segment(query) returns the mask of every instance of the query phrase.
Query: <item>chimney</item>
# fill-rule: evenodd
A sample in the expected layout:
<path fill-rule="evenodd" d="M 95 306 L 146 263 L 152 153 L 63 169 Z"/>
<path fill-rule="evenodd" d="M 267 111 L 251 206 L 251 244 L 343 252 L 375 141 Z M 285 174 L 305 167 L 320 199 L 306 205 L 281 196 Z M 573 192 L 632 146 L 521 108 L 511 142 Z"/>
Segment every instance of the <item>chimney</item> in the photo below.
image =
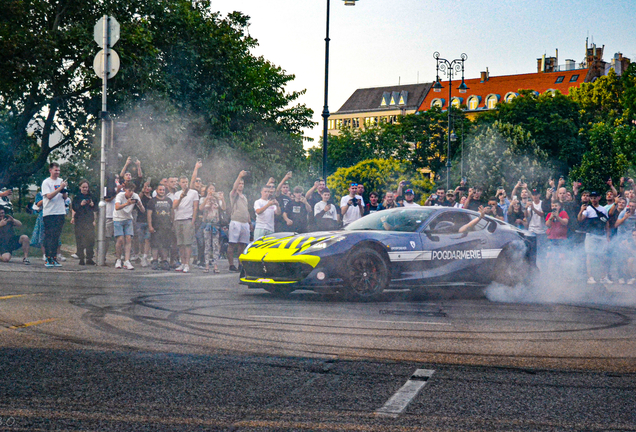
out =
<path fill-rule="evenodd" d="M 488 80 L 488 72 L 486 71 L 481 71 L 481 81 L 482 83 Z"/>

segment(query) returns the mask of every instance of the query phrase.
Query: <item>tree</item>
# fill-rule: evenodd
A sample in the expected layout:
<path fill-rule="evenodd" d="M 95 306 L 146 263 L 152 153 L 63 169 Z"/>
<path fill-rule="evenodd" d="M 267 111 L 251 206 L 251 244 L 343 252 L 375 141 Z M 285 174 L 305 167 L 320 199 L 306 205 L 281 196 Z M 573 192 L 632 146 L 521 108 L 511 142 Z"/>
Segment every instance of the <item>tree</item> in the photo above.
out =
<path fill-rule="evenodd" d="M 625 127 L 615 129 L 604 123 L 596 123 L 590 131 L 590 148 L 583 156 L 581 164 L 573 169 L 570 174 L 571 178 L 581 181 L 585 189 L 602 193 L 609 188 L 606 183 L 610 178 L 615 181 L 625 174 L 629 164 L 628 157 L 621 151 L 621 147 L 625 148 L 631 140 L 631 149 L 634 150 L 634 132 Z M 633 152 L 631 156 L 633 160 Z"/>
<path fill-rule="evenodd" d="M 385 123 L 357 128 L 343 127 L 338 135 L 330 135 L 328 143 L 328 173 L 333 173 L 339 168 L 352 166 L 362 161 L 375 158 L 403 160 L 408 161 L 416 168 L 429 168 L 432 172 L 437 172 L 446 164 L 446 154 L 448 119 L 447 113 L 442 112 L 440 108 L 436 107 L 428 111 L 399 117 L 397 123 Z M 470 121 L 465 118 L 462 111 L 453 109 L 451 113 L 454 121 L 454 131 L 461 138 L 462 133 L 468 134 L 471 129 Z M 311 165 L 322 168 L 322 147 L 310 148 L 309 157 Z M 457 152 L 457 148 L 453 148 L 452 155 Z"/>
<path fill-rule="evenodd" d="M 119 73 L 109 83 L 109 109 L 115 118 L 126 122 L 128 111 L 142 106 L 145 101 L 163 100 L 170 109 L 165 113 L 173 116 L 172 122 L 182 125 L 172 133 L 174 140 L 165 145 L 175 145 L 187 142 L 202 151 L 211 151 L 219 142 L 239 147 L 250 140 L 259 143 L 254 148 L 269 157 L 257 161 L 264 164 L 288 154 L 302 158 L 302 128 L 313 125 L 311 111 L 303 105 L 290 106 L 303 92 L 286 92 L 285 87 L 294 77 L 262 58 L 253 56 L 250 51 L 258 43 L 247 33 L 248 17 L 236 12 L 224 18 L 210 11 L 210 1 L 166 0 L 125 0 L 75 2 L 68 0 L 10 0 L 3 8 L 4 18 L 0 26 L 0 50 L 7 60 L 0 63 L 0 103 L 5 109 L 1 112 L 0 155 L 4 158 L 0 170 L 0 184 L 17 183 L 41 169 L 54 150 L 68 148 L 82 150 L 92 145 L 100 107 L 100 81 L 92 72 L 92 60 L 98 48 L 93 40 L 93 24 L 104 14 L 114 15 L 121 24 L 121 38 L 116 47 L 122 65 Z M 285 144 L 266 152 L 262 147 L 271 144 L 267 136 L 282 137 Z M 130 129 L 156 126 L 154 119 L 142 119 Z M 53 139 L 53 134 L 60 134 L 58 142 Z M 196 153 L 189 149 L 192 158 Z"/>
<path fill-rule="evenodd" d="M 481 125 L 479 130 L 466 141 L 467 163 L 467 177 L 470 185 L 483 187 L 487 195 L 493 195 L 501 185 L 508 190 L 512 189 L 519 179 L 525 179 L 530 186 L 541 185 L 548 180 L 553 170 L 548 158 L 547 152 L 541 149 L 529 133 L 520 126 L 496 121 L 494 123 Z"/>
<path fill-rule="evenodd" d="M 529 132 L 540 149 L 544 150 L 559 172 L 565 175 L 573 165 L 578 164 L 587 144 L 584 133 L 585 125 L 581 118 L 580 108 L 577 102 L 557 91 L 553 95 L 550 91 L 539 95 L 529 90 L 520 90 L 520 95 L 509 102 L 498 104 L 496 110 L 485 113 L 477 119 L 477 124 L 487 124 L 497 121 L 518 126 Z"/>
<path fill-rule="evenodd" d="M 411 183 L 411 188 L 416 193 L 416 197 L 421 197 L 432 189 L 433 185 L 431 181 L 423 175 L 408 162 L 391 159 L 370 159 L 358 163 L 350 167 L 339 168 L 334 174 L 328 177 L 327 184 L 334 196 L 339 197 L 348 194 L 348 185 L 353 182 L 361 183 L 365 185 L 365 190 L 369 192 L 376 191 L 382 195 L 388 191 L 396 191 L 401 180 L 409 180 Z"/>

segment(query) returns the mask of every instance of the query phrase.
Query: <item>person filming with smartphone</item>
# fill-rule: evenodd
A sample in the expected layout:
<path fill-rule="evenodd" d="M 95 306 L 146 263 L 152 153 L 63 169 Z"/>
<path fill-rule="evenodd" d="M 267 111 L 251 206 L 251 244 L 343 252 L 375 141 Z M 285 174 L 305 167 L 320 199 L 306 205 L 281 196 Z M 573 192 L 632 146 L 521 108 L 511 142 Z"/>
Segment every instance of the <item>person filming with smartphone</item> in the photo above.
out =
<path fill-rule="evenodd" d="M 96 265 L 93 259 L 94 255 L 95 235 L 95 214 L 98 210 L 97 199 L 93 197 L 90 191 L 88 181 L 84 179 L 79 183 L 80 193 L 74 196 L 72 203 L 73 216 L 71 222 L 74 226 L 77 249 L 77 255 L 79 259 L 79 265 Z"/>

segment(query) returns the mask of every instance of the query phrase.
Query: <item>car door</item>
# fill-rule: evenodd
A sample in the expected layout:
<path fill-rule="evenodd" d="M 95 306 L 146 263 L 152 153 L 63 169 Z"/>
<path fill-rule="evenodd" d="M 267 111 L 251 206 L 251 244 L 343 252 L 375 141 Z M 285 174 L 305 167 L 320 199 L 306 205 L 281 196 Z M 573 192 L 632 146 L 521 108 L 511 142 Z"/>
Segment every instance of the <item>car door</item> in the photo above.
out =
<path fill-rule="evenodd" d="M 423 280 L 427 282 L 481 282 L 489 272 L 489 261 L 486 256 L 489 245 L 489 239 L 490 233 L 487 228 L 491 222 L 486 219 L 481 220 L 474 228 L 461 234 L 458 229 L 477 216 L 468 212 L 455 211 L 451 210 L 440 214 L 430 221 L 421 233 L 422 248 L 424 252 L 419 262 Z"/>

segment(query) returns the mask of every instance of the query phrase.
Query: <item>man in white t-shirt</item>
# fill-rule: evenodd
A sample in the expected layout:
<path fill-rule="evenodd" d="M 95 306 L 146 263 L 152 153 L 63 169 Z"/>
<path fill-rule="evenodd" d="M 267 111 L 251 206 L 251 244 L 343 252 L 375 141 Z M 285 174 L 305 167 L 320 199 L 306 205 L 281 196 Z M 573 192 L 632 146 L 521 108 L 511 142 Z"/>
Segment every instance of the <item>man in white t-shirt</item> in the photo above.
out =
<path fill-rule="evenodd" d="M 540 191 L 534 188 L 531 193 L 532 198 L 528 203 L 525 209 L 526 219 L 528 223 L 528 230 L 536 235 L 537 255 L 537 259 L 543 259 L 545 255 L 547 243 L 547 229 L 545 221 L 546 215 L 551 209 L 544 208 L 544 204 L 540 197 Z"/>
<path fill-rule="evenodd" d="M 133 182 L 126 182 L 124 185 L 124 191 L 117 194 L 114 201 L 115 205 L 113 213 L 113 225 L 114 235 L 116 239 L 116 254 L 117 258 L 115 268 L 122 269 L 122 263 L 121 259 L 122 251 L 122 246 L 124 249 L 124 262 L 123 267 L 129 270 L 134 269 L 130 261 L 130 254 L 134 233 L 133 210 L 136 206 L 142 212 L 146 211 L 138 195 L 134 191 L 136 187 Z"/>
<path fill-rule="evenodd" d="M 275 216 L 281 214 L 281 210 L 278 201 L 272 197 L 273 192 L 270 186 L 266 185 L 261 188 L 261 198 L 254 202 L 254 208 L 256 215 L 256 222 L 254 232 L 254 239 L 274 233 L 275 229 Z"/>
<path fill-rule="evenodd" d="M 404 207 L 421 207 L 419 204 L 414 201 L 414 191 L 411 189 L 407 189 L 404 193 Z"/>
<path fill-rule="evenodd" d="M 59 178 L 60 172 L 60 164 L 53 162 L 49 167 L 50 177 L 44 180 L 41 187 L 41 191 L 43 198 L 43 207 L 44 243 L 46 260 L 45 267 L 61 267 L 57 259 L 57 251 L 60 238 L 66 215 L 66 210 L 65 201 L 68 197 L 67 186 L 67 182 Z"/>
<path fill-rule="evenodd" d="M 361 218 L 364 213 L 364 202 L 362 196 L 357 195 L 358 187 L 358 183 L 351 183 L 349 189 L 349 194 L 341 198 L 340 207 L 343 224 L 345 227 L 351 223 Z"/>
<path fill-rule="evenodd" d="M 586 221 L 586 225 L 585 251 L 587 256 L 586 265 L 587 263 L 588 284 L 595 284 L 596 280 L 594 277 L 594 265 L 597 264 L 602 275 L 600 282 L 606 284 L 611 284 L 612 282 L 608 277 L 608 272 L 609 264 L 607 255 L 607 251 L 610 239 L 609 216 L 605 208 L 600 205 L 600 195 L 594 191 L 590 193 L 590 204 L 583 203 L 576 219 L 580 222 Z"/>
<path fill-rule="evenodd" d="M 322 200 L 315 204 L 314 208 L 314 212 L 316 227 L 319 231 L 329 231 L 338 229 L 338 215 L 336 206 L 329 202 L 331 197 L 331 193 L 329 189 L 325 187 L 321 191 Z"/>
<path fill-rule="evenodd" d="M 192 251 L 192 244 L 194 241 L 194 228 L 198 210 L 199 200 L 199 195 L 197 191 L 189 188 L 190 180 L 184 176 L 179 177 L 179 183 L 181 187 L 181 191 L 175 193 L 173 201 L 174 219 L 174 226 L 177 245 L 179 248 L 179 254 L 181 263 L 176 270 L 187 274 L 190 270 L 189 264 Z"/>

